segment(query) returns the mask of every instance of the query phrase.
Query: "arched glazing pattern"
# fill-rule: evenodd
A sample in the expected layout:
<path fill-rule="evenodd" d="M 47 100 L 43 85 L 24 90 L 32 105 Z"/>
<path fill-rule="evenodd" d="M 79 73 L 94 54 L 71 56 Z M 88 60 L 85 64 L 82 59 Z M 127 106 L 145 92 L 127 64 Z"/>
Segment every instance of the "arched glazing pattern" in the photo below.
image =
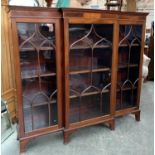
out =
<path fill-rule="evenodd" d="M 22 85 L 23 105 L 24 118 L 25 132 L 30 132 L 34 130 L 50 126 L 56 125 L 58 120 L 57 111 L 57 99 L 56 64 L 56 58 L 55 35 L 55 24 L 27 23 L 18 23 L 17 26 L 19 44 L 20 58 L 21 81 Z"/>
<path fill-rule="evenodd" d="M 69 41 L 70 45 L 69 58 L 69 69 L 70 79 L 69 83 L 70 89 L 70 112 L 69 117 L 70 123 L 78 122 L 96 117 L 102 116 L 110 114 L 110 102 L 111 80 L 112 47 L 113 35 L 113 24 L 70 24 L 69 29 Z M 109 35 L 108 29 L 111 33 Z"/>
<path fill-rule="evenodd" d="M 140 25 L 120 25 L 120 35 L 119 39 L 120 39 L 119 45 L 118 56 L 118 67 L 117 82 L 118 80 L 117 87 L 117 103 L 116 108 L 117 110 L 127 108 L 136 106 L 137 102 L 137 92 L 139 77 L 139 66 L 140 62 L 141 46 L 141 42 L 142 26 Z"/>

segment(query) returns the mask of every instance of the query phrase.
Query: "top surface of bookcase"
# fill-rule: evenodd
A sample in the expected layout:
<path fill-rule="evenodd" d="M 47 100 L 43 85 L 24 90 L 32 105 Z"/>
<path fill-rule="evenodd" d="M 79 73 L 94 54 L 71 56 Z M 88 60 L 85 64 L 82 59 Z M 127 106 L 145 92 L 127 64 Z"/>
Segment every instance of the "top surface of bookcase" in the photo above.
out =
<path fill-rule="evenodd" d="M 73 8 L 59 8 L 61 9 L 55 8 L 38 7 L 34 7 L 16 6 L 9 6 L 10 12 L 11 17 L 23 17 L 21 16 L 30 17 L 34 18 L 32 17 L 38 16 L 40 18 L 48 16 L 48 18 L 53 18 L 57 17 L 61 18 L 62 17 L 61 12 L 63 12 L 63 17 L 82 17 L 83 14 L 88 13 L 98 13 L 102 15 L 103 16 L 100 16 L 96 14 L 96 18 L 98 17 L 102 17 L 102 18 L 106 16 L 106 15 L 110 15 L 114 17 L 119 15 L 120 17 L 125 15 L 126 16 L 132 16 L 143 17 L 144 20 L 148 13 L 142 12 L 134 12 L 116 11 L 107 10 L 95 9 L 91 9 Z M 95 18 L 95 15 L 91 17 L 94 18 Z M 34 13 L 35 11 L 36 13 L 36 14 Z M 40 14 L 37 13 L 40 12 Z"/>
<path fill-rule="evenodd" d="M 17 6 L 9 6 L 10 16 L 12 18 L 23 18 L 21 17 L 28 18 L 38 18 L 38 19 L 42 18 L 46 19 L 45 18 L 51 19 L 56 18 L 62 18 L 62 16 L 60 10 L 56 8 L 52 8 L 38 7 L 33 7 Z"/>
<path fill-rule="evenodd" d="M 131 15 L 142 16 L 146 16 L 149 14 L 146 12 L 131 12 L 123 11 L 113 10 L 109 10 L 95 9 L 89 9 L 75 8 L 62 8 L 61 10 L 64 12 L 83 12 L 83 13 L 87 12 L 102 13 L 107 14 L 105 13 L 112 14 L 123 15 L 121 14 L 125 15 Z"/>

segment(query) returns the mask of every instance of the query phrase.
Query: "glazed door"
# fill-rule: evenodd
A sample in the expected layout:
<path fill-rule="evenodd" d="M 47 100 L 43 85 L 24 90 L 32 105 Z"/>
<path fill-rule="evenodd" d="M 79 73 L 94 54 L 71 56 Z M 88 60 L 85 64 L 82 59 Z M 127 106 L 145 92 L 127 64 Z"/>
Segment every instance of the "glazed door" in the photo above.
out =
<path fill-rule="evenodd" d="M 52 127 L 56 129 L 61 127 L 61 79 L 59 80 L 57 79 L 61 77 L 61 72 L 60 67 L 61 63 L 60 50 L 58 47 L 59 46 L 58 39 L 60 37 L 58 32 L 59 22 L 39 23 L 38 22 L 34 23 L 33 21 L 28 23 L 22 22 L 16 23 L 16 27 L 18 38 L 18 47 L 19 51 L 16 53 L 18 57 L 17 61 L 19 61 L 19 75 L 20 79 L 18 81 L 18 90 L 20 95 L 19 100 L 21 99 L 22 106 L 18 105 L 23 109 L 19 109 L 20 116 L 24 118 L 19 118 L 21 121 L 20 126 L 23 122 L 24 129 L 24 133 L 28 133 L 34 131 L 38 129 L 43 129 L 47 128 Z"/>
<path fill-rule="evenodd" d="M 138 93 L 140 92 L 139 88 L 141 84 L 141 74 L 142 60 L 141 62 L 142 56 L 142 46 L 141 48 L 142 42 L 142 31 L 143 26 L 141 25 L 132 24 L 126 25 L 120 24 L 119 29 L 119 39 L 118 58 L 118 63 L 117 82 L 117 97 L 116 110 L 118 110 L 135 107 L 138 106 L 139 98 L 140 94 Z"/>
<path fill-rule="evenodd" d="M 68 89 L 67 103 L 67 107 L 66 112 L 68 125 L 69 124 L 75 123 L 91 119 L 98 117 L 110 115 L 111 111 L 110 97 L 111 93 L 111 75 L 113 47 L 113 32 L 114 24 L 86 24 L 69 24 L 68 27 L 69 32 L 68 37 L 69 41 L 68 62 L 68 66 L 69 66 L 67 74 L 68 74 L 68 82 L 66 87 L 70 88 Z"/>

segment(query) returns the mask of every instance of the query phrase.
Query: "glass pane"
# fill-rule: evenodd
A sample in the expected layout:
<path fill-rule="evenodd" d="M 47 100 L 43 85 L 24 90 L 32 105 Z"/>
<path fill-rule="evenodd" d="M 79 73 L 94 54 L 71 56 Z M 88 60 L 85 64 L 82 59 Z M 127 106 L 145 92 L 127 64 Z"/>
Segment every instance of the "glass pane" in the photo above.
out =
<path fill-rule="evenodd" d="M 129 62 L 128 63 L 129 59 L 129 53 L 128 55 L 129 51 L 129 46 L 125 47 L 119 47 L 118 60 L 118 62 L 119 68 L 123 68 L 124 66 L 128 66 L 127 65 Z"/>
<path fill-rule="evenodd" d="M 36 93 L 37 94 L 38 91 L 40 91 L 39 80 L 38 78 L 30 78 L 28 79 L 23 79 L 22 82 L 22 90 L 23 96 L 25 96 L 30 99 L 33 99 L 33 97 Z M 23 104 L 24 106 L 26 105 L 24 104 Z"/>
<path fill-rule="evenodd" d="M 112 51 L 113 50 L 109 48 L 105 48 L 103 52 L 100 48 L 96 48 L 94 49 L 93 58 L 93 69 L 105 69 L 110 70 L 111 66 Z"/>
<path fill-rule="evenodd" d="M 109 114 L 110 112 L 110 93 L 103 93 L 102 96 L 102 109 L 101 109 L 103 114 L 106 115 L 104 114 Z"/>
<path fill-rule="evenodd" d="M 91 79 L 90 75 L 91 76 L 90 74 L 74 74 L 76 75 L 71 75 L 70 78 L 70 89 L 74 90 L 80 93 L 84 90 L 91 85 L 90 77 Z"/>
<path fill-rule="evenodd" d="M 70 121 L 69 119 L 70 123 L 78 122 L 80 119 L 80 99 L 78 96 L 77 98 L 75 94 L 74 96 L 76 97 L 70 99 L 70 104 L 71 102 L 70 106 L 70 110 L 69 117 Z"/>
<path fill-rule="evenodd" d="M 41 23 L 37 24 L 33 23 L 18 23 L 17 26 L 19 42 L 20 58 L 20 62 L 22 82 L 23 107 L 24 114 L 24 118 L 25 132 L 30 132 L 36 129 L 42 128 L 54 125 L 58 123 L 57 112 L 57 102 L 56 67 L 56 62 L 55 39 L 55 24 L 49 24 Z"/>
<path fill-rule="evenodd" d="M 70 71 L 80 71 L 84 70 L 89 71 L 91 68 L 91 62 L 92 64 L 91 58 L 92 60 L 91 55 L 91 50 L 89 49 L 81 49 L 80 52 L 78 50 L 74 50 L 74 51 L 70 53 L 70 57 L 69 61 L 70 59 L 69 65 L 70 63 Z"/>
<path fill-rule="evenodd" d="M 95 117 L 100 116 L 102 112 L 102 103 L 100 103 L 101 99 L 100 98 L 100 94 L 95 95 L 85 96 L 81 97 L 81 98 L 80 115 L 81 113 L 80 118 L 80 120 L 83 120 Z"/>
<path fill-rule="evenodd" d="M 42 51 L 39 53 L 40 67 L 40 74 L 42 75 L 46 74 L 47 75 L 52 75 L 56 74 L 56 65 L 55 67 L 56 63 L 55 58 L 55 53 L 49 50 L 47 51 Z"/>
<path fill-rule="evenodd" d="M 71 123 L 93 118 L 105 115 L 110 113 L 110 102 L 111 74 L 112 52 L 113 30 L 113 25 L 111 24 L 69 24 L 69 39 L 70 45 L 69 58 L 70 80 L 70 113 L 69 117 Z"/>
<path fill-rule="evenodd" d="M 47 105 L 35 107 L 33 109 L 27 108 L 29 109 L 24 109 L 24 116 L 25 128 L 25 132 L 29 132 L 33 130 L 45 127 L 49 125 L 48 122 L 48 114 L 49 116 L 48 110 L 48 106 Z"/>
<path fill-rule="evenodd" d="M 71 102 L 70 106 L 70 123 L 78 122 L 83 120 L 88 119 L 95 117 L 98 117 L 104 115 L 109 114 L 110 110 L 110 95 L 109 93 L 105 93 L 101 94 L 96 92 L 96 95 L 94 91 L 91 95 L 91 92 L 90 92 L 83 94 L 83 96 L 77 97 L 75 94 L 73 99 L 72 97 L 70 101 Z"/>
<path fill-rule="evenodd" d="M 29 52 L 24 52 L 20 53 L 20 59 L 21 71 L 21 75 L 22 79 L 24 79 L 38 76 L 38 65 L 37 56 L 37 52 L 35 51 L 31 51 Z"/>
<path fill-rule="evenodd" d="M 117 103 L 116 108 L 117 110 L 131 107 L 136 106 L 137 102 L 137 89 L 139 78 L 139 66 L 140 62 L 141 46 L 141 40 L 142 26 L 138 25 L 120 25 L 120 40 L 119 44 L 118 63 L 118 72 L 117 77 L 118 81 L 117 86 Z"/>
<path fill-rule="evenodd" d="M 136 47 L 132 46 L 131 49 L 132 53 L 131 51 L 130 58 L 130 63 L 139 65 L 140 59 L 140 55 L 141 47 L 139 46 Z"/>
<path fill-rule="evenodd" d="M 109 72 L 107 71 L 103 72 L 99 72 L 93 73 L 92 82 L 93 86 L 94 86 L 102 90 L 104 88 L 109 84 L 111 83 L 111 74 L 109 70 Z"/>

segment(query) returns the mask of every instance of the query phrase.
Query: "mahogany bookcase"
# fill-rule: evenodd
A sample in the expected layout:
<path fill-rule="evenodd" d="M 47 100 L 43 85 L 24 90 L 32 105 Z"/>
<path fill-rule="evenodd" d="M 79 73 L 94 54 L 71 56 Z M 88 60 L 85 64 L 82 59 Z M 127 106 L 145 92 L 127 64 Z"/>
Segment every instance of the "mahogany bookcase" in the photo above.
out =
<path fill-rule="evenodd" d="M 64 131 L 64 143 L 69 142 L 69 135 L 76 129 L 105 122 L 113 130 L 115 127 L 115 117 L 125 115 L 131 113 L 135 115 L 136 120 L 140 121 L 140 99 L 142 72 L 142 62 L 144 47 L 145 24 L 147 13 L 140 13 L 82 9 L 60 9 L 46 8 L 24 7 L 12 7 L 10 9 L 10 16 L 12 28 L 12 36 L 16 74 L 16 78 L 18 105 L 19 133 L 20 147 L 20 151 L 23 152 L 28 141 L 35 137 L 53 132 L 60 131 Z"/>

